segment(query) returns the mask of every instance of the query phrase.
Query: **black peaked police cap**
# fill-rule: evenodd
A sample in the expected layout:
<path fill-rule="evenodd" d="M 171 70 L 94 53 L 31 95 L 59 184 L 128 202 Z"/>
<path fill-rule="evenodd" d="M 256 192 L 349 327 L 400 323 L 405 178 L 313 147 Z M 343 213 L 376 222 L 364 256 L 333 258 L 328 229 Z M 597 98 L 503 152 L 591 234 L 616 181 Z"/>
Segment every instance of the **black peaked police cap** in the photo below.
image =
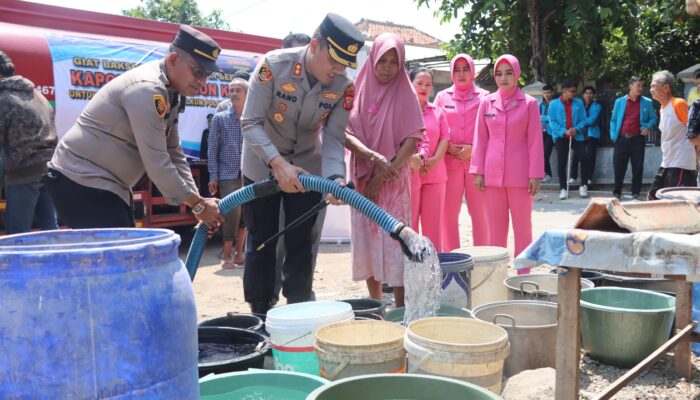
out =
<path fill-rule="evenodd" d="M 324 19 L 319 27 L 319 31 L 322 37 L 327 40 L 329 52 L 332 58 L 339 63 L 348 67 L 357 68 L 357 54 L 364 45 L 364 40 L 361 33 L 350 21 L 343 17 L 333 13 L 329 13 Z"/>
<path fill-rule="evenodd" d="M 187 25 L 181 25 L 179 30 L 171 44 L 183 50 L 191 56 L 206 70 L 212 72 L 223 72 L 216 63 L 221 50 L 220 46 L 209 36 Z"/>

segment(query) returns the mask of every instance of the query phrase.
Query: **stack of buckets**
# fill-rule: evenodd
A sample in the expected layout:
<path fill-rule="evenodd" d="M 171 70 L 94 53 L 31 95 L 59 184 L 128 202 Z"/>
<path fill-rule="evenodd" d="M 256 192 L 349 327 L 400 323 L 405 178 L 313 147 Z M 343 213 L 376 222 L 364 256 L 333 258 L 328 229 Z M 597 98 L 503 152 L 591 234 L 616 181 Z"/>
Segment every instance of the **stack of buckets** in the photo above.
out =
<path fill-rule="evenodd" d="M 437 317 L 415 321 L 405 328 L 400 324 L 384 321 L 366 320 L 354 321 L 352 307 L 347 303 L 336 301 L 317 301 L 289 305 L 272 309 L 267 315 L 266 328 L 271 336 L 275 369 L 319 375 L 332 381 L 364 375 L 405 372 L 448 377 L 483 387 L 497 394 L 501 391 L 504 361 L 511 351 L 507 331 L 494 324 L 467 318 Z M 449 298 L 443 298 L 449 305 L 467 307 L 470 303 L 469 273 L 471 269 L 482 293 L 480 297 L 489 301 L 504 300 L 506 292 L 500 284 L 507 271 L 509 258 L 506 248 L 470 248 L 476 256 L 472 258 L 461 253 L 440 260 L 448 263 L 445 278 L 450 278 L 448 284 L 458 284 L 459 290 L 455 289 Z"/>

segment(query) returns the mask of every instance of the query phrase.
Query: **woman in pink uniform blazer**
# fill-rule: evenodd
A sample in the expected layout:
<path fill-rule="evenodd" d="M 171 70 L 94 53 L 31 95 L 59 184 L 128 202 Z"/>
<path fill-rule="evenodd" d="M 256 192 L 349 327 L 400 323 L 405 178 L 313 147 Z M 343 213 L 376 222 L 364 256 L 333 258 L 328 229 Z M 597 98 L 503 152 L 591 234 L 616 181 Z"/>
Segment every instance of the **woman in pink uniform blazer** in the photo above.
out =
<path fill-rule="evenodd" d="M 479 105 L 482 97 L 488 95 L 488 91 L 479 88 L 474 85 L 474 63 L 471 57 L 465 54 L 458 54 L 451 61 L 451 73 L 453 85 L 437 94 L 434 104 L 445 112 L 450 129 L 450 141 L 445 158 L 447 178 L 442 235 L 442 243 L 443 251 L 450 251 L 460 247 L 459 222 L 459 216 L 463 200 L 466 196 L 468 211 L 470 215 L 472 224 L 472 243 L 477 246 L 483 246 L 489 244 L 489 234 L 483 194 L 475 188 L 472 181 L 473 177 L 469 172 L 470 161 L 472 156 L 475 123 Z"/>
<path fill-rule="evenodd" d="M 418 153 L 412 156 L 411 165 L 413 170 L 411 184 L 412 218 L 412 226 L 417 232 L 420 221 L 420 232 L 431 240 L 437 251 L 442 251 L 442 226 L 444 218 L 444 205 L 447 176 L 444 159 L 450 138 L 450 133 L 447 121 L 441 109 L 428 102 L 433 86 L 432 72 L 428 68 L 422 67 L 416 67 L 411 71 L 410 76 L 419 103 L 421 107 L 423 120 L 425 125 L 424 137 L 418 145 Z"/>
<path fill-rule="evenodd" d="M 483 98 L 479 107 L 476 125 L 475 140 L 470 171 L 474 176 L 474 185 L 484 193 L 489 229 L 490 245 L 507 247 L 509 220 L 509 213 L 512 220 L 515 243 L 515 255 L 520 254 L 532 241 L 531 211 L 535 194 L 539 191 L 540 181 L 544 175 L 543 147 L 541 123 L 537 101 L 532 97 L 521 92 L 517 85 L 520 74 L 520 66 L 518 61 L 513 55 L 503 55 L 496 62 L 494 69 L 495 80 L 498 86 L 498 91 Z M 519 273 L 529 273 L 529 269 L 525 270 L 521 269 Z"/>

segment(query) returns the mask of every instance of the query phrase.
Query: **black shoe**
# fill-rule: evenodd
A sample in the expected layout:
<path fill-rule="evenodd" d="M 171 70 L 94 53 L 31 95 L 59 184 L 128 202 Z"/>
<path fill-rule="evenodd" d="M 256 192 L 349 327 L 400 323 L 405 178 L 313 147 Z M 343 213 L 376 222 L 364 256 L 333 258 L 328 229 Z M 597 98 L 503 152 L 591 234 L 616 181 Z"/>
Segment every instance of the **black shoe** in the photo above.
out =
<path fill-rule="evenodd" d="M 393 293 L 393 288 L 385 283 L 383 283 L 382 286 L 382 292 L 385 293 Z"/>
<path fill-rule="evenodd" d="M 621 194 L 619 193 L 613 193 L 614 197 L 618 199 L 619 201 L 621 198 Z"/>

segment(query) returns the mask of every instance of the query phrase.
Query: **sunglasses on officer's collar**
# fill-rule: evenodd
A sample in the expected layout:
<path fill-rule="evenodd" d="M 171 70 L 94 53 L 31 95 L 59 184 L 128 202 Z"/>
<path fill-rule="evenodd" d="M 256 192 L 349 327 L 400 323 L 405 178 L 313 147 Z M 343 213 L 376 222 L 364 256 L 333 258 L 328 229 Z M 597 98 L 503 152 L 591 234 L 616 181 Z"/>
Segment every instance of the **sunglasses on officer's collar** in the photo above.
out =
<path fill-rule="evenodd" d="M 176 54 L 182 59 L 187 62 L 192 69 L 192 72 L 195 77 L 199 79 L 207 79 L 211 74 L 211 72 L 208 72 L 202 68 L 191 61 L 189 59 L 186 55 L 176 51 Z"/>

